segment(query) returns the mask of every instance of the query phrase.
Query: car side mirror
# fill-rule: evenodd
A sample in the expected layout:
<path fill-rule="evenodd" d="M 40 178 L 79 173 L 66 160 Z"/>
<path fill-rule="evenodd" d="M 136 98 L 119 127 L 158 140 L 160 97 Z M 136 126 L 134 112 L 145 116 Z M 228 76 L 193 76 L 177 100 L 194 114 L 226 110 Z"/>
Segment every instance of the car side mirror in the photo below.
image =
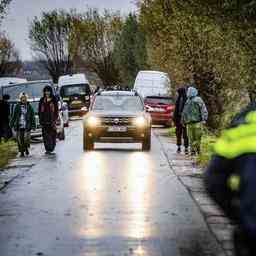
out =
<path fill-rule="evenodd" d="M 84 106 L 84 107 L 81 108 L 81 109 L 83 112 L 87 112 L 88 110 L 88 108 Z"/>
<path fill-rule="evenodd" d="M 150 106 L 146 105 L 145 106 L 146 112 L 152 112 L 152 108 Z"/>

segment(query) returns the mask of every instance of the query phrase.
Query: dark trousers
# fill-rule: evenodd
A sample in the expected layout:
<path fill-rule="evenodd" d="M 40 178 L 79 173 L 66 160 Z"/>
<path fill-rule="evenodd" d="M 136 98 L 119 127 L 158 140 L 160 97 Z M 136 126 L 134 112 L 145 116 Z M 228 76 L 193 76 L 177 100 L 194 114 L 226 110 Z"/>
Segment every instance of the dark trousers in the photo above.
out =
<path fill-rule="evenodd" d="M 188 136 L 187 134 L 187 130 L 185 126 L 184 126 L 180 123 L 176 123 L 176 134 L 177 142 L 177 146 L 181 146 L 182 144 L 182 137 L 183 139 L 183 140 L 185 148 L 188 148 L 189 144 Z"/>
<path fill-rule="evenodd" d="M 3 137 L 5 141 L 6 141 L 12 137 L 12 132 L 10 127 L 9 126 L 8 122 L 3 122 L 5 123 L 1 123 L 0 126 L 0 143 Z"/>
<path fill-rule="evenodd" d="M 55 148 L 56 144 L 56 135 L 57 137 L 56 129 L 54 127 L 50 126 L 43 126 L 42 131 L 44 145 L 47 152 L 53 152 Z"/>
<path fill-rule="evenodd" d="M 17 132 L 17 139 L 19 151 L 20 153 L 24 153 L 30 146 L 30 132 L 24 129 L 19 129 Z"/>

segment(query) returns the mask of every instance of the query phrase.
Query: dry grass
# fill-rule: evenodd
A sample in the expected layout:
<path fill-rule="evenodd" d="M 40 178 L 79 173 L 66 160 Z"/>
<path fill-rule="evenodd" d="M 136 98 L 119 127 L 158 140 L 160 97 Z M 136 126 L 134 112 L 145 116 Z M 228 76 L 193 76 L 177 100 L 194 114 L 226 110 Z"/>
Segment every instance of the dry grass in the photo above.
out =
<path fill-rule="evenodd" d="M 0 143 L 0 169 L 5 167 L 9 162 L 9 161 L 17 155 L 17 151 L 18 152 L 16 143 L 12 140 L 5 142 Z"/>

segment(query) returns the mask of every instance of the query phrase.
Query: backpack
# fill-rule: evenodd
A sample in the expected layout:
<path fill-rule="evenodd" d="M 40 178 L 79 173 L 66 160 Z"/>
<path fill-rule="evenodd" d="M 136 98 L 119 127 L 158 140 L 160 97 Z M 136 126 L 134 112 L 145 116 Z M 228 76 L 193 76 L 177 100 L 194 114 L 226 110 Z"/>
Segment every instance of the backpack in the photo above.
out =
<path fill-rule="evenodd" d="M 190 99 L 186 102 L 183 113 L 183 119 L 186 124 L 193 123 L 197 123 L 202 121 L 201 107 L 200 107 L 199 103 L 194 100 L 194 98 L 192 99 Z"/>

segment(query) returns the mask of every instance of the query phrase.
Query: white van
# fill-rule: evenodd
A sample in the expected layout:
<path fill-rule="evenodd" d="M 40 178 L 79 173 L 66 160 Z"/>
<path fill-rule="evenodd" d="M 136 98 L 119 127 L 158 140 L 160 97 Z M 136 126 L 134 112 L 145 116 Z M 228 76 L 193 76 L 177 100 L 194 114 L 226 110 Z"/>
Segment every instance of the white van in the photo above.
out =
<path fill-rule="evenodd" d="M 170 94 L 171 86 L 170 78 L 169 77 L 167 73 L 156 71 L 140 71 L 137 75 L 133 89 L 136 91 L 145 98 L 145 97 L 150 96 L 166 96 Z"/>
<path fill-rule="evenodd" d="M 90 105 L 90 101 L 91 91 L 88 79 L 86 78 L 85 74 L 70 74 L 72 75 L 68 75 L 60 76 L 58 82 L 59 92 L 64 102 L 68 104 L 69 113 L 72 114 L 77 114 L 82 115 L 88 110 Z"/>
<path fill-rule="evenodd" d="M 2 94 L 2 89 L 1 89 L 2 87 L 14 84 L 18 84 L 27 82 L 27 79 L 14 77 L 1 77 L 0 80 L 0 97 Z"/>

